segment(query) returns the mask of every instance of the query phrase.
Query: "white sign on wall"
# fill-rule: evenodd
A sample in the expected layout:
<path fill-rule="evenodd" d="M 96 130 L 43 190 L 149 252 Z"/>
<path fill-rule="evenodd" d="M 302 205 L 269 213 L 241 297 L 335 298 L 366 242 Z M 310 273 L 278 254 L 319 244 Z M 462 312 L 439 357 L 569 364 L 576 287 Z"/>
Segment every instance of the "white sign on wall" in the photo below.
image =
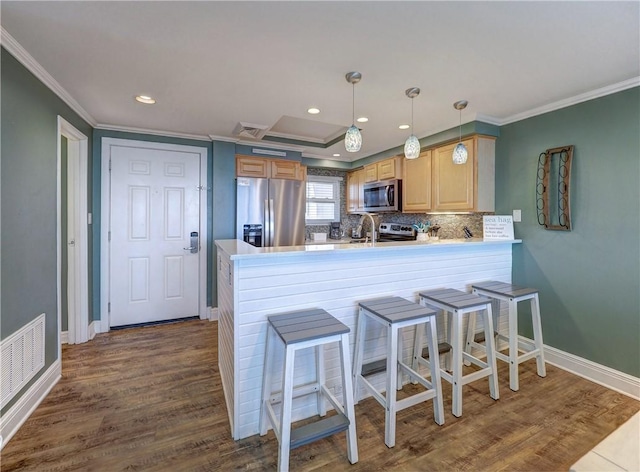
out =
<path fill-rule="evenodd" d="M 483 240 L 487 241 L 490 240 L 514 240 L 514 236 L 513 219 L 512 215 L 485 215 L 483 218 Z"/>

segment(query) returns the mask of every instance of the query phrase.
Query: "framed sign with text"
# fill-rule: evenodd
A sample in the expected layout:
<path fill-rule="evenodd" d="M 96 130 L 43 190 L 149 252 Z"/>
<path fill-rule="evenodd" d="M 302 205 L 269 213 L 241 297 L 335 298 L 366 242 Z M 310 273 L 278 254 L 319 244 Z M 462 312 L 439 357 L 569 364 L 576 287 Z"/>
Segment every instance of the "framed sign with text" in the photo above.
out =
<path fill-rule="evenodd" d="M 513 219 L 512 215 L 485 215 L 483 218 L 483 240 L 487 241 L 494 240 L 514 240 L 514 234 Z"/>

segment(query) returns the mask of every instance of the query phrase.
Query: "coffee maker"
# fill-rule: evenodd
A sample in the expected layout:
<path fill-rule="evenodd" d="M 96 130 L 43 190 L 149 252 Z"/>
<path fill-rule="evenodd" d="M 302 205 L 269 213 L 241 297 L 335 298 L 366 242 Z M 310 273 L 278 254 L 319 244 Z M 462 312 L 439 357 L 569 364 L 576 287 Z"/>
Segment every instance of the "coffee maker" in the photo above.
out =
<path fill-rule="evenodd" d="M 341 239 L 341 235 L 340 222 L 332 222 L 330 223 L 330 227 L 329 238 L 332 239 Z"/>

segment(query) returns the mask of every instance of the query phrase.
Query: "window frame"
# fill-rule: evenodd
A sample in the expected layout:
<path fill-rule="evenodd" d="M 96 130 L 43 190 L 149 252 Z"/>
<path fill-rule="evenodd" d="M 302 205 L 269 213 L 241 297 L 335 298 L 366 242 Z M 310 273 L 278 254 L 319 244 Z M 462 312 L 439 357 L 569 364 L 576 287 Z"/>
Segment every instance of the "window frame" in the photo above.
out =
<path fill-rule="evenodd" d="M 334 206 L 334 218 L 330 219 L 307 219 L 307 206 L 309 202 L 321 202 L 326 203 L 328 199 L 311 199 L 307 198 L 305 204 L 305 225 L 309 226 L 322 225 L 328 225 L 332 222 L 339 221 L 341 220 L 341 206 L 342 202 L 341 187 L 342 177 L 334 176 L 307 175 L 307 180 L 305 183 L 305 196 L 307 195 L 308 185 L 312 182 L 318 182 L 331 183 L 333 186 L 333 197 L 330 201 Z"/>

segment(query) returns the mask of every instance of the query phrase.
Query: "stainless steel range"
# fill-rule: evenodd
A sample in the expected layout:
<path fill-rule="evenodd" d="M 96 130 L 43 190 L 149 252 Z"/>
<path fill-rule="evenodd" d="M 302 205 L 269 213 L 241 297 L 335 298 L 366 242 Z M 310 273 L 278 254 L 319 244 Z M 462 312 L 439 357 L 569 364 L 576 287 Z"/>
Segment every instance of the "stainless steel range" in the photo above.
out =
<path fill-rule="evenodd" d="M 404 241 L 412 241 L 416 240 L 416 231 L 411 225 L 400 223 L 392 223 L 389 222 L 385 223 L 381 223 L 379 227 L 379 242 Z"/>

